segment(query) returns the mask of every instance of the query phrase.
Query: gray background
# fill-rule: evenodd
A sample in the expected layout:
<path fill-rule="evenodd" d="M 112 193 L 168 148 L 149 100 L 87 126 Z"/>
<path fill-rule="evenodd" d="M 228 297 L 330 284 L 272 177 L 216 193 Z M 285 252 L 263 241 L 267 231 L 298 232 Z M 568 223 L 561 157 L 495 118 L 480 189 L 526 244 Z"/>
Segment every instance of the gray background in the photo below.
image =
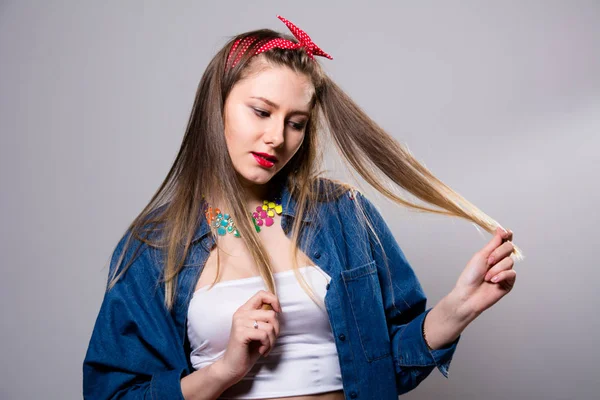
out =
<path fill-rule="evenodd" d="M 527 257 L 515 266 L 518 276 L 515 290 L 466 328 L 450 368 L 449 381 L 436 371 L 405 399 L 597 399 L 593 382 L 598 358 L 598 267 L 598 148 L 600 141 L 600 4 L 596 1 L 331 2 L 321 1 L 283 2 L 155 2 L 125 1 L 85 2 L 4 1 L 0 3 L 0 146 L 2 279 L 0 285 L 2 317 L 0 399 L 80 399 L 82 362 L 103 294 L 110 254 L 128 224 L 147 202 L 165 176 L 179 148 L 198 82 L 210 58 L 230 34 L 262 27 L 288 31 L 275 15 L 280 14 L 302 27 L 334 60 L 320 60 L 330 74 L 369 114 L 415 154 L 437 176 L 515 233 L 515 240 Z M 490 239 L 466 221 L 409 213 L 373 195 L 423 284 L 432 307 L 453 287 L 468 259 Z M 334 159 L 329 162 L 332 176 L 347 176 Z"/>

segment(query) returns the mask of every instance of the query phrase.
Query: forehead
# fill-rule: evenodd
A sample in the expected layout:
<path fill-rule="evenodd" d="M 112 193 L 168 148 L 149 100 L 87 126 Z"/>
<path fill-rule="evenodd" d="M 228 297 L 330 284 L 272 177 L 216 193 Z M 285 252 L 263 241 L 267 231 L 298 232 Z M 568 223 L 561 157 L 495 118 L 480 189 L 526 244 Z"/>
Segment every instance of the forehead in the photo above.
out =
<path fill-rule="evenodd" d="M 237 82 L 233 89 L 231 94 L 245 98 L 256 97 L 263 97 L 268 99 L 285 108 L 308 110 L 312 98 L 315 90 L 310 78 L 302 73 L 298 73 L 285 66 L 275 66 L 268 64 L 263 64 L 241 80 Z"/>

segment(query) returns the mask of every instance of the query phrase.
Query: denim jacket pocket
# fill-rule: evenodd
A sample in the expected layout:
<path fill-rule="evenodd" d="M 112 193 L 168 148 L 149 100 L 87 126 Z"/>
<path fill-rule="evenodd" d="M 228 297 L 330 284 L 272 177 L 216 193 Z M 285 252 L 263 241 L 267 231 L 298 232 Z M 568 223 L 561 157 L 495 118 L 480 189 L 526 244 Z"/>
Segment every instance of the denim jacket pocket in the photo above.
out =
<path fill-rule="evenodd" d="M 382 296 L 377 274 L 377 268 L 374 260 L 361 266 L 341 271 L 343 282 L 347 293 L 362 347 L 367 361 L 370 362 L 390 355 L 390 343 L 383 303 Z"/>

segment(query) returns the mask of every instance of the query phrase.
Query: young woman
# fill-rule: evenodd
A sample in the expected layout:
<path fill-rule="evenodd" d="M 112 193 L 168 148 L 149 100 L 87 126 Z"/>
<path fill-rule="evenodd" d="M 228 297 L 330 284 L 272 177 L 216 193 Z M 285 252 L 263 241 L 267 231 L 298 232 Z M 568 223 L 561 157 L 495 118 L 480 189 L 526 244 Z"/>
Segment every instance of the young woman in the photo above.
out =
<path fill-rule="evenodd" d="M 392 399 L 416 387 L 436 367 L 445 375 L 463 329 L 511 290 L 516 279 L 511 253 L 521 258 L 520 250 L 512 244 L 512 234 L 441 182 L 373 121 L 324 73 L 314 56 L 330 57 L 296 26 L 280 17 L 295 37 L 266 29 L 243 33 L 231 39 L 213 58 L 201 79 L 181 149 L 164 183 L 118 243 L 111 260 L 108 285 L 83 364 L 83 396 L 92 399 L 214 399 L 218 398 L 243 399 L 274 398 L 322 400 L 345 399 Z M 495 236 L 472 257 L 450 293 L 434 307 L 426 310 L 426 297 L 419 282 L 381 214 L 363 194 L 351 186 L 319 175 L 325 130 L 329 132 L 343 157 L 368 183 L 390 199 L 414 209 L 465 218 Z M 389 181 L 440 209 L 429 208 L 404 200 L 389 189 Z"/>

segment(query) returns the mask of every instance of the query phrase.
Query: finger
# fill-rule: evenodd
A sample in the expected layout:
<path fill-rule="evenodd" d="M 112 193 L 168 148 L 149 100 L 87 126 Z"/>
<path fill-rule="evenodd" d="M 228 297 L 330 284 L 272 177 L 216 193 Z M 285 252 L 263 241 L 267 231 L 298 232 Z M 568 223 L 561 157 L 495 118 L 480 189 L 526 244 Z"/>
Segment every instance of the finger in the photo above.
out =
<path fill-rule="evenodd" d="M 254 320 L 258 321 L 262 321 L 266 323 L 271 324 L 275 328 L 276 336 L 280 335 L 279 334 L 279 330 L 280 326 L 277 314 L 274 310 L 253 310 L 248 313 L 248 318 L 253 322 Z"/>
<path fill-rule="evenodd" d="M 508 270 L 513 268 L 514 264 L 514 260 L 510 257 L 506 257 L 499 262 L 495 265 L 487 272 L 485 277 L 484 280 L 486 281 L 490 281 L 492 277 L 496 276 L 498 274 L 502 271 Z"/>
<path fill-rule="evenodd" d="M 254 320 L 248 323 L 248 329 L 259 330 L 266 333 L 268 338 L 269 344 L 269 349 L 261 353 L 263 356 L 267 356 L 270 351 L 274 346 L 276 339 L 276 337 L 273 325 L 262 321 L 256 321 L 258 325 L 258 328 L 254 328 Z"/>
<path fill-rule="evenodd" d="M 506 270 L 499 273 L 496 276 L 492 277 L 491 282 L 495 283 L 507 282 L 513 285 L 516 279 L 516 271 L 513 269 L 509 269 L 511 270 Z"/>
<path fill-rule="evenodd" d="M 268 334 L 265 330 L 260 329 L 256 329 L 251 327 L 252 328 L 247 328 L 244 332 L 249 341 L 257 341 L 261 343 L 261 345 L 258 350 L 261 355 L 263 355 L 270 350 L 271 346 L 271 341 Z"/>
<path fill-rule="evenodd" d="M 513 243 L 507 241 L 493 251 L 489 256 L 487 260 L 488 265 L 492 266 L 496 263 L 513 253 L 514 247 Z"/>
<path fill-rule="evenodd" d="M 494 235 L 491 239 L 481 251 L 486 258 L 499 246 L 502 244 L 502 241 L 507 235 L 501 226 L 497 227 Z"/>
<path fill-rule="evenodd" d="M 245 310 L 252 310 L 259 309 L 263 308 L 263 304 L 270 305 L 276 312 L 281 312 L 281 308 L 278 300 L 276 296 L 272 293 L 264 290 L 260 290 L 253 296 L 244 304 L 239 308 Z"/>

